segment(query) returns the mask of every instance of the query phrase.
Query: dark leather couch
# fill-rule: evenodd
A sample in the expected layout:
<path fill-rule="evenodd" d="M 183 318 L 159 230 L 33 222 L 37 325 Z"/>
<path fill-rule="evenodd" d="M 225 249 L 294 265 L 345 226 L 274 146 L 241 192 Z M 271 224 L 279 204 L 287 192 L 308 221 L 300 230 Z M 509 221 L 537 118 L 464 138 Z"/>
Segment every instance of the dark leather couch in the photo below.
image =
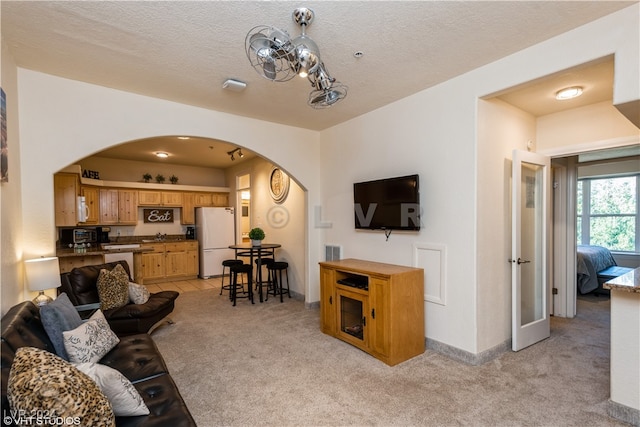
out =
<path fill-rule="evenodd" d="M 175 301 L 179 294 L 175 291 L 163 291 L 151 294 L 150 299 L 144 304 L 136 304 L 130 303 L 122 307 L 103 311 L 105 317 L 113 331 L 119 336 L 125 336 L 130 334 L 147 333 L 153 326 L 171 313 L 174 309 Z M 99 307 L 99 296 L 97 288 L 97 281 L 101 269 L 112 270 L 117 264 L 121 264 L 129 275 L 129 265 L 123 260 L 110 263 L 78 267 L 61 274 L 61 287 L 57 289 L 59 293 L 65 292 L 74 306 L 89 306 L 88 309 Z M 91 313 L 87 311 L 87 315 L 80 315 L 87 318 Z"/>
<path fill-rule="evenodd" d="M 132 382 L 150 410 L 150 415 L 130 417 L 116 417 L 116 425 L 125 427 L 162 426 L 182 427 L 196 426 L 195 422 L 169 373 L 165 363 L 154 342 L 148 334 L 138 334 L 120 338 L 119 344 L 103 357 L 99 362 L 119 371 Z M 2 408 L 4 412 L 3 425 L 14 425 L 10 415 L 7 393 L 7 388 L 10 370 L 17 349 L 24 346 L 34 347 L 55 353 L 54 348 L 41 322 L 38 308 L 29 300 L 11 308 L 1 320 L 1 342 L 0 340 Z"/>

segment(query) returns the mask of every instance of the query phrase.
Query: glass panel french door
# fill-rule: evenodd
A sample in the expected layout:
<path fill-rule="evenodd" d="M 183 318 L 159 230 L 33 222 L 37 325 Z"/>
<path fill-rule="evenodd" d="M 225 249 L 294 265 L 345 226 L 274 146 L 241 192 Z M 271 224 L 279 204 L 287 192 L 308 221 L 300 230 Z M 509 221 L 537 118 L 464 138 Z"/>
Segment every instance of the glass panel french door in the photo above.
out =
<path fill-rule="evenodd" d="M 548 236 L 549 218 L 550 158 L 533 153 L 516 150 L 513 152 L 512 191 L 512 252 L 511 256 L 512 270 L 512 350 L 517 351 L 550 336 L 548 277 Z"/>

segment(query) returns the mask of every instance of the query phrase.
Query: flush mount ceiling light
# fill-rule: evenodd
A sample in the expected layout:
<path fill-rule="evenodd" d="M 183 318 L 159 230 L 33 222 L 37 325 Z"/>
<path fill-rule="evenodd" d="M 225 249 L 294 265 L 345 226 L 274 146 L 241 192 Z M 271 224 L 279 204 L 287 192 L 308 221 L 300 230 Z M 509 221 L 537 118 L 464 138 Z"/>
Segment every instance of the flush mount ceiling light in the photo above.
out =
<path fill-rule="evenodd" d="M 241 158 L 245 157 L 241 150 L 239 147 L 226 153 L 229 155 L 230 155 L 231 160 L 233 161 L 235 160 L 235 156 L 236 154 Z"/>
<path fill-rule="evenodd" d="M 245 48 L 247 56 L 252 66 L 258 74 L 269 80 L 277 82 L 287 82 L 297 75 L 308 79 L 314 89 L 310 94 L 308 104 L 314 108 L 327 108 L 346 97 L 348 88 L 329 75 L 321 59 L 318 46 L 305 32 L 306 28 L 314 20 L 314 12 L 310 9 L 302 7 L 294 10 L 292 14 L 293 21 L 301 27 L 301 34 L 292 39 L 286 31 L 275 27 L 262 25 L 252 28 L 247 35 L 245 41 Z"/>
<path fill-rule="evenodd" d="M 155 155 L 160 158 L 165 158 L 169 157 L 169 154 L 165 152 L 156 152 Z"/>
<path fill-rule="evenodd" d="M 562 89 L 557 92 L 556 93 L 556 99 L 559 100 L 566 100 L 578 97 L 579 96 L 583 93 L 583 88 L 579 86 L 573 86 L 575 87 L 570 87 Z"/>

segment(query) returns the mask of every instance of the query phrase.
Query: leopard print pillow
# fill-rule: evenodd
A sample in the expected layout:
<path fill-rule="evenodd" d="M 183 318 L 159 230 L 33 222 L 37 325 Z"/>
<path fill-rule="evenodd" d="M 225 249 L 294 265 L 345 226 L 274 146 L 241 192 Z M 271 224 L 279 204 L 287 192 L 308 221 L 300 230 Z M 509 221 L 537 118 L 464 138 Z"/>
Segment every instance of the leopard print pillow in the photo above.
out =
<path fill-rule="evenodd" d="M 115 426 L 115 416 L 108 400 L 93 380 L 63 359 L 47 351 L 31 347 L 21 347 L 16 352 L 9 376 L 7 390 L 7 395 L 12 412 L 41 416 L 43 425 L 61 425 L 65 422 L 86 426 Z"/>
<path fill-rule="evenodd" d="M 101 269 L 99 275 L 97 282 L 97 288 L 101 305 L 101 310 L 105 310 L 122 307 L 129 302 L 129 276 L 122 266 L 119 264 L 110 271 L 105 269 Z"/>

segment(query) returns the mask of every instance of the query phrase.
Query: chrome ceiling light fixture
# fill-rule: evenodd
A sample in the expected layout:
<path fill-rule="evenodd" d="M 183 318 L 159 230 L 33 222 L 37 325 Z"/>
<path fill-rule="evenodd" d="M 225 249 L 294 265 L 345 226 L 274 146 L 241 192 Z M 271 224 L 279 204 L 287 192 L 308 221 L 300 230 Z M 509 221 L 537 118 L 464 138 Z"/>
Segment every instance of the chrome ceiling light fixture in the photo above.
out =
<path fill-rule="evenodd" d="M 348 88 L 329 75 L 321 59 L 318 46 L 305 32 L 307 26 L 311 24 L 314 18 L 314 12 L 310 9 L 302 7 L 294 10 L 292 16 L 293 21 L 301 27 L 301 34 L 292 39 L 286 31 L 270 26 L 257 26 L 251 29 L 245 38 L 245 47 L 247 56 L 252 66 L 260 76 L 272 81 L 283 82 L 290 80 L 296 75 L 308 79 L 314 89 L 310 93 L 308 104 L 314 108 L 327 108 L 346 97 Z"/>

